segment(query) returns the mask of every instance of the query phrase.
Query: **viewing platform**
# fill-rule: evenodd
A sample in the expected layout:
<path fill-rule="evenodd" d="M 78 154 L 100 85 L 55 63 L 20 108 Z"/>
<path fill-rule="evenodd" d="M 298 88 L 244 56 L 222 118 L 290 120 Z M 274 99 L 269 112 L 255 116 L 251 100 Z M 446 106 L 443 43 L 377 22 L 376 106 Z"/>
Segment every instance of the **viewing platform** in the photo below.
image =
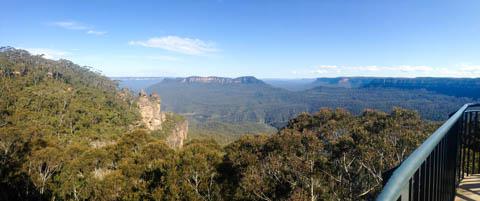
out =
<path fill-rule="evenodd" d="M 476 174 L 464 178 L 461 182 L 459 186 L 457 188 L 455 201 L 479 201 L 480 199 L 480 174 Z"/>
<path fill-rule="evenodd" d="M 458 201 L 462 200 L 467 201 L 480 201 L 480 104 L 466 104 L 455 113 L 439 128 L 405 159 L 393 172 L 380 193 L 376 199 L 378 201 Z"/>

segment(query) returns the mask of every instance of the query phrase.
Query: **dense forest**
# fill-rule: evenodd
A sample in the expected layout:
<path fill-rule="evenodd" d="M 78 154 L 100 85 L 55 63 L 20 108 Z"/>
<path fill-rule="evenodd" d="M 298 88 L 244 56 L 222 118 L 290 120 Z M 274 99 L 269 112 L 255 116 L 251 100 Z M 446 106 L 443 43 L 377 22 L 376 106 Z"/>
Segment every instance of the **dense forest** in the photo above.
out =
<path fill-rule="evenodd" d="M 423 120 L 417 112 L 394 107 L 389 113 L 373 110 L 365 110 L 357 115 L 342 109 L 318 109 L 312 114 L 300 113 L 274 135 L 243 135 L 237 140 L 223 147 L 213 140 L 190 140 L 182 148 L 172 149 L 154 132 L 147 131 L 139 122 L 139 115 L 133 95 L 119 90 L 116 83 L 86 67 L 82 67 L 65 60 L 53 61 L 12 48 L 1 48 L 0 53 L 0 200 L 243 200 L 372 200 L 383 184 L 382 173 L 396 166 L 439 125 Z"/>

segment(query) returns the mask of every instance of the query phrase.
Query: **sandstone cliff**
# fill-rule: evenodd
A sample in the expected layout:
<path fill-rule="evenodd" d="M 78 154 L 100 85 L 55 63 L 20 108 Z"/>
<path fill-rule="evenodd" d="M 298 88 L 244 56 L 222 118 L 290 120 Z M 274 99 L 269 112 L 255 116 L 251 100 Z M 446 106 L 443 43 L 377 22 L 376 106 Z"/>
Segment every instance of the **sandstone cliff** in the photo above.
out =
<path fill-rule="evenodd" d="M 166 139 L 167 144 L 175 148 L 179 148 L 183 147 L 184 142 L 187 137 L 188 129 L 188 122 L 187 120 L 183 120 L 181 121 L 176 123 L 170 134 Z"/>
<path fill-rule="evenodd" d="M 164 138 L 169 146 L 173 148 L 181 148 L 186 140 L 188 132 L 188 121 L 178 115 L 171 113 L 161 112 L 161 104 L 160 97 L 156 94 L 148 95 L 142 90 L 139 94 L 137 102 L 142 120 L 143 125 L 154 134 L 158 134 L 159 137 Z"/>
<path fill-rule="evenodd" d="M 161 110 L 161 104 L 159 96 L 155 94 L 153 94 L 149 96 L 142 90 L 139 94 L 138 100 L 137 102 L 140 112 L 142 119 L 143 124 L 145 125 L 147 129 L 151 130 L 155 130 L 162 129 L 162 124 L 165 119 L 165 115 Z"/>

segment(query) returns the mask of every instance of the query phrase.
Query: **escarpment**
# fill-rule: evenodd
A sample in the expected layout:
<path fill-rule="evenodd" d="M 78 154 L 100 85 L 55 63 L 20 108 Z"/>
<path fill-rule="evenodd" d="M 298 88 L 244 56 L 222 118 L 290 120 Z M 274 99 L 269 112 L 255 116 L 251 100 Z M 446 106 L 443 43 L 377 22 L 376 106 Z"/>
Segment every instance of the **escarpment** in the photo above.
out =
<path fill-rule="evenodd" d="M 186 140 L 188 131 L 188 121 L 186 120 L 182 120 L 179 122 L 177 122 L 171 132 L 171 133 L 166 139 L 167 144 L 171 146 L 171 147 L 178 148 L 183 147 L 184 141 Z"/>
<path fill-rule="evenodd" d="M 137 101 L 137 103 L 141 117 L 142 122 L 145 127 L 152 132 L 157 132 L 161 133 L 168 145 L 173 148 L 181 148 L 186 140 L 188 132 L 188 121 L 182 118 L 178 118 L 174 113 L 161 112 L 161 102 L 160 97 L 156 94 L 147 95 L 145 91 L 142 90 L 139 94 Z"/>
<path fill-rule="evenodd" d="M 157 130 L 162 128 L 162 124 L 165 119 L 165 113 L 161 112 L 161 103 L 160 98 L 157 94 L 153 94 L 149 96 L 143 91 L 142 90 L 139 94 L 138 101 L 137 103 L 142 117 L 142 121 L 146 128 L 150 130 Z"/>
<path fill-rule="evenodd" d="M 174 83 L 195 84 L 219 84 L 223 85 L 242 84 L 265 84 L 264 82 L 252 76 L 246 76 L 234 78 L 220 77 L 212 76 L 206 77 L 194 76 L 190 76 L 192 77 L 180 78 L 167 78 L 162 81 L 164 83 Z"/>

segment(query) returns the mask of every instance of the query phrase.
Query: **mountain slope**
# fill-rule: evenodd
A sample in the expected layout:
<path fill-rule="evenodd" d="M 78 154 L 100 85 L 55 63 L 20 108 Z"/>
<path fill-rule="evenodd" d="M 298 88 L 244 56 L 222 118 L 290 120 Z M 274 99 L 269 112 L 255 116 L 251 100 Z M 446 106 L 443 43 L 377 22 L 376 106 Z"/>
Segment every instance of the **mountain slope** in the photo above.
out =
<path fill-rule="evenodd" d="M 146 90 L 149 92 L 157 92 L 162 98 L 166 110 L 177 112 L 202 122 L 214 120 L 233 123 L 238 122 L 248 122 L 265 123 L 286 122 L 293 115 L 308 109 L 301 101 L 302 95 L 295 93 L 283 89 L 271 87 L 263 82 L 252 77 L 228 78 L 208 78 L 190 77 L 188 78 L 166 79 L 160 83 L 151 86 Z"/>
<path fill-rule="evenodd" d="M 167 143 L 171 142 L 179 147 L 184 143 L 170 137 L 185 136 L 186 122 L 177 115 L 167 114 L 160 130 L 148 131 L 140 122 L 141 118 L 136 98 L 127 91 L 118 91 L 116 83 L 86 67 L 82 67 L 66 60 L 48 60 L 39 55 L 32 55 L 25 51 L 12 48 L 0 48 L 0 200 L 153 200 L 160 187 L 153 185 L 146 187 L 147 183 L 155 183 L 155 178 L 147 177 L 150 169 L 170 171 L 166 165 L 159 162 L 174 164 L 174 150 Z M 162 197 L 175 196 L 179 192 L 163 193 Z M 137 195 L 138 191 L 142 191 L 142 198 Z M 183 124 L 177 126 L 178 121 Z"/>
<path fill-rule="evenodd" d="M 307 78 L 303 79 L 263 79 L 261 80 L 268 84 L 275 87 L 280 88 L 286 89 L 292 91 L 301 91 L 309 89 L 315 87 L 311 84 L 316 80 L 314 79 L 310 79 Z"/>
<path fill-rule="evenodd" d="M 111 146 L 126 133 L 130 130 L 132 125 L 139 119 L 139 115 L 132 101 L 126 100 L 129 98 L 118 96 L 116 83 L 86 67 L 78 66 L 67 60 L 55 61 L 32 55 L 25 51 L 12 48 L 0 48 L 0 200 L 45 200 L 53 194 L 56 184 L 64 185 L 65 190 L 71 190 L 69 184 L 73 180 L 83 181 L 92 178 L 88 175 L 96 169 L 106 168 L 101 164 L 105 156 L 96 155 L 98 163 L 93 169 L 85 165 L 80 173 L 85 174 L 83 179 L 75 176 L 80 172 L 71 167 L 80 161 L 88 161 L 85 156 L 105 146 Z"/>
<path fill-rule="evenodd" d="M 32 56 L 27 51 L 6 48 L 2 48 L 0 55 L 0 74 L 1 78 L 0 95 L 1 99 L 0 110 L 2 130 L 20 126 L 29 128 L 32 123 L 37 124 L 36 132 L 41 135 L 48 135 L 53 134 L 61 136 L 70 135 L 84 136 L 85 135 L 100 136 L 120 134 L 126 131 L 129 125 L 138 118 L 138 113 L 129 103 L 118 96 L 116 89 L 116 83 L 92 71 L 86 67 L 81 67 L 66 60 L 53 61 L 44 59 L 39 56 Z"/>
<path fill-rule="evenodd" d="M 109 77 L 113 80 L 117 81 L 119 84 L 119 88 L 127 88 L 135 92 L 139 92 L 143 89 L 147 88 L 147 87 L 162 81 L 165 78 L 161 77 Z"/>
<path fill-rule="evenodd" d="M 416 88 L 408 88 L 381 86 L 375 86 L 370 83 L 380 82 L 381 78 L 320 78 L 315 81 L 316 85 L 322 86 L 303 91 L 294 91 L 273 87 L 259 80 L 253 80 L 243 83 L 231 78 L 205 77 L 191 77 L 185 78 L 167 79 L 148 88 L 148 92 L 155 92 L 161 95 L 166 110 L 180 113 L 199 122 L 217 121 L 231 123 L 255 123 L 266 124 L 280 128 L 291 118 L 302 112 L 314 112 L 323 107 L 338 108 L 336 107 L 346 108 L 358 115 L 366 109 L 376 109 L 389 112 L 393 107 L 401 107 L 418 110 L 424 118 L 432 120 L 444 120 L 451 113 L 467 102 L 473 102 L 473 98 L 458 97 L 427 90 L 420 87 Z"/>
<path fill-rule="evenodd" d="M 448 118 L 448 115 L 455 111 L 466 103 L 473 102 L 472 98 L 459 97 L 455 97 L 441 94 L 423 89 L 410 89 L 388 88 L 355 88 L 333 87 L 318 87 L 304 92 L 309 105 L 314 112 L 316 108 L 326 107 L 333 108 L 345 108 L 355 114 L 360 114 L 366 109 L 375 109 L 383 111 L 390 111 L 395 107 L 399 107 L 406 108 L 418 111 L 424 119 L 435 120 L 444 120 Z"/>
<path fill-rule="evenodd" d="M 468 97 L 476 99 L 480 99 L 480 78 L 430 78 L 427 77 L 423 78 L 393 78 L 375 79 L 368 83 L 362 87 L 371 87 L 376 88 L 380 87 L 385 88 L 416 89 L 424 89 L 447 95 L 461 97 Z"/>
<path fill-rule="evenodd" d="M 339 77 L 335 78 L 318 78 L 310 84 L 311 88 L 318 87 L 332 87 L 355 88 L 391 88 L 407 90 L 419 90 L 423 89 L 445 95 L 460 97 L 467 97 L 475 99 L 480 98 L 480 78 L 438 78 L 428 77 L 406 78 L 393 78 L 371 77 Z"/>

